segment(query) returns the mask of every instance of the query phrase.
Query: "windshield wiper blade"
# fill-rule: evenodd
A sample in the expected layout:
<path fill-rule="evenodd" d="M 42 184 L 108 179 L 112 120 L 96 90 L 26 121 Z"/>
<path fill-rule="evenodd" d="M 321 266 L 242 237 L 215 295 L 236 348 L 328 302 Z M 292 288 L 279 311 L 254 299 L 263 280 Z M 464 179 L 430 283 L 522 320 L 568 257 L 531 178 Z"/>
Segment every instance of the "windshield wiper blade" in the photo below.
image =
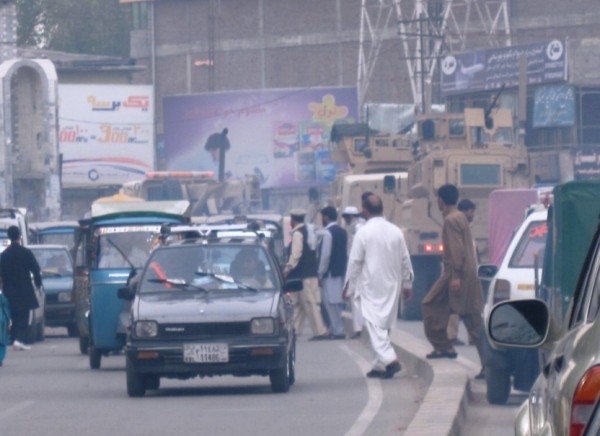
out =
<path fill-rule="evenodd" d="M 244 283 L 236 280 L 232 277 L 228 275 L 224 275 L 211 273 L 201 272 L 196 272 L 195 275 L 202 277 L 210 277 L 215 279 L 223 283 L 234 284 L 243 289 L 252 291 L 259 292 L 259 290 Z"/>
<path fill-rule="evenodd" d="M 200 286 L 189 283 L 182 279 L 158 278 L 154 278 L 152 279 L 148 279 L 149 282 L 166 284 L 181 289 L 191 289 L 201 291 L 206 293 L 210 292 L 207 289 Z"/>

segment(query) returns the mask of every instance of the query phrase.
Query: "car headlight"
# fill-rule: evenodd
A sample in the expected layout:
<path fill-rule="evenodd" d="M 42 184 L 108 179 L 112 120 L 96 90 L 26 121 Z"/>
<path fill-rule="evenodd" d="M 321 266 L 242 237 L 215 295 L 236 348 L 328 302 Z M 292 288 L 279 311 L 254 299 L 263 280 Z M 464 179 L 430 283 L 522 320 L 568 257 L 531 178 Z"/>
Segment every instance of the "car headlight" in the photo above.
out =
<path fill-rule="evenodd" d="M 263 335 L 274 334 L 275 332 L 275 322 L 273 318 L 254 318 L 251 322 L 251 334 Z"/>
<path fill-rule="evenodd" d="M 158 323 L 154 321 L 139 321 L 135 323 L 134 331 L 136 337 L 141 338 L 145 338 L 156 337 L 158 333 Z"/>

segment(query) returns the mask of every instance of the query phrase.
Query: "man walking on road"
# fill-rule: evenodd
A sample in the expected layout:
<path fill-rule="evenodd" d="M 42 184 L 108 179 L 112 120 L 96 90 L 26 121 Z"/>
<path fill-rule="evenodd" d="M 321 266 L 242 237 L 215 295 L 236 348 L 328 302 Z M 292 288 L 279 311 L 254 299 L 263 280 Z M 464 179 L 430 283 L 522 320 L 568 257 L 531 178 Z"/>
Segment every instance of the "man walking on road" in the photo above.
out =
<path fill-rule="evenodd" d="M 370 378 L 392 378 L 395 373 L 402 369 L 392 346 L 389 333 L 397 318 L 400 288 L 406 296 L 410 295 L 414 276 L 409 254 L 402 231 L 383 217 L 383 205 L 380 197 L 371 194 L 363 200 L 363 212 L 367 221 L 356 233 L 350 255 L 344 294 L 346 298 L 359 298 L 360 306 L 375 357 L 373 369 L 366 374 Z"/>
<path fill-rule="evenodd" d="M 447 331 L 450 342 L 454 345 L 466 345 L 458 338 L 459 324 L 459 315 L 453 312 L 450 316 Z M 458 202 L 457 207 L 458 210 L 464 213 L 470 225 L 472 223 L 475 215 L 476 206 L 470 199 L 464 198 Z M 476 259 L 478 260 L 477 251 L 477 247 L 475 242 L 473 241 L 476 255 Z M 469 342 L 473 342 L 470 339 Z"/>
<path fill-rule="evenodd" d="M 469 224 L 465 214 L 458 210 L 456 206 L 459 196 L 458 189 L 453 184 L 442 185 L 438 190 L 438 206 L 444 217 L 442 233 L 443 250 L 443 270 L 442 274 L 422 300 L 422 308 L 423 320 L 426 337 L 434 347 L 434 351 L 427 355 L 428 359 L 441 358 L 456 358 L 457 354 L 449 340 L 447 333 L 448 322 L 451 313 L 457 313 L 464 323 L 477 348 L 483 369 L 482 338 L 482 318 L 483 300 L 480 282 L 477 276 L 477 269 L 474 246 Z"/>
<path fill-rule="evenodd" d="M 31 278 L 33 273 L 33 281 L 36 287 L 42 287 L 40 268 L 32 252 L 20 244 L 21 236 L 20 228 L 11 225 L 7 231 L 11 244 L 2 253 L 0 257 L 0 276 L 3 287 L 3 292 L 9 302 L 12 324 L 13 350 L 30 350 L 29 346 L 25 345 L 28 335 L 29 311 L 40 307 L 38 302 Z"/>
<path fill-rule="evenodd" d="M 322 298 L 328 319 L 329 319 L 331 331 L 330 332 L 332 339 L 344 339 L 345 335 L 342 315 L 343 303 L 342 293 L 347 265 L 347 231 L 337 224 L 337 213 L 334 207 L 328 206 L 321 210 L 322 221 L 324 228 L 320 245 L 320 251 L 318 272 L 322 290 Z"/>
<path fill-rule="evenodd" d="M 301 335 L 305 317 L 308 318 L 314 335 L 310 340 L 317 340 L 330 339 L 322 318 L 320 307 L 321 300 L 318 282 L 318 269 L 316 252 L 309 244 L 309 233 L 304 221 L 306 213 L 303 209 L 294 209 L 290 211 L 292 231 L 292 239 L 289 249 L 288 260 L 284 268 L 284 276 L 288 279 L 301 279 L 303 284 L 303 290 L 292 295 L 294 306 L 294 322 L 296 331 Z"/>

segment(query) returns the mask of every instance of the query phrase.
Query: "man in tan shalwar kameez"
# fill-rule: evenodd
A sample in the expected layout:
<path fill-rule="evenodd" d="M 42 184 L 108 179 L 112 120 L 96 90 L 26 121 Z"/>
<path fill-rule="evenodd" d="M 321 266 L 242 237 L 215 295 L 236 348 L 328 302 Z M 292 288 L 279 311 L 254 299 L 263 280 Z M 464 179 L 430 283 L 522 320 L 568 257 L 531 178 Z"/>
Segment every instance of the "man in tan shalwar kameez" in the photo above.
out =
<path fill-rule="evenodd" d="M 443 257 L 443 270 L 442 274 L 422 300 L 422 310 L 425 333 L 434 350 L 426 358 L 455 358 L 457 354 L 448 338 L 447 331 L 448 321 L 451 313 L 457 313 L 463 321 L 477 348 L 483 369 L 482 317 L 483 301 L 481 285 L 477 275 L 477 264 L 473 241 L 468 220 L 463 213 L 456 208 L 459 195 L 456 186 L 448 184 L 438 188 L 438 206 L 444 217 L 444 222 L 442 232 L 442 240 L 444 248 Z"/>

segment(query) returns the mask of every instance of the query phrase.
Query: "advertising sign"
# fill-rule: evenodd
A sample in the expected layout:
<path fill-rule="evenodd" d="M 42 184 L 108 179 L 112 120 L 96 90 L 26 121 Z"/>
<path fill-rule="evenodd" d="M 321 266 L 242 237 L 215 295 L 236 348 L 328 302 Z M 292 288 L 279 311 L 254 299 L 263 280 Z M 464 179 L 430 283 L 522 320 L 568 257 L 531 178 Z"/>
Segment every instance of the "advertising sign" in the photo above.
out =
<path fill-rule="evenodd" d="M 218 173 L 218 152 L 206 148 L 209 136 L 218 133 L 225 134 L 231 146 L 226 153 L 225 167 L 226 177 L 238 178 L 247 175 L 257 175 L 263 188 L 274 187 L 314 186 L 332 182 L 337 169 L 329 154 L 328 145 L 332 125 L 337 121 L 352 122 L 358 118 L 358 104 L 356 88 L 352 87 L 325 88 L 239 91 L 167 97 L 163 100 L 165 129 L 164 160 L 160 166 L 171 171 L 212 171 L 216 177 Z"/>
<path fill-rule="evenodd" d="M 574 87 L 567 85 L 536 86 L 534 100 L 533 127 L 561 127 L 574 125 L 575 121 L 575 104 Z"/>
<path fill-rule="evenodd" d="M 563 41 L 559 40 L 552 41 L 509 47 L 485 50 L 481 50 L 446 56 L 442 61 L 441 67 L 442 75 L 442 91 L 444 95 L 463 92 L 473 92 L 499 89 L 503 86 L 510 87 L 518 86 L 521 56 L 525 56 L 527 61 L 527 84 L 541 84 L 567 81 L 567 71 L 566 47 Z"/>
<path fill-rule="evenodd" d="M 154 114 L 152 86 L 122 85 L 59 85 L 59 148 L 62 155 L 62 187 L 86 187 L 118 185 L 131 180 L 140 179 L 146 172 L 154 169 Z"/>

